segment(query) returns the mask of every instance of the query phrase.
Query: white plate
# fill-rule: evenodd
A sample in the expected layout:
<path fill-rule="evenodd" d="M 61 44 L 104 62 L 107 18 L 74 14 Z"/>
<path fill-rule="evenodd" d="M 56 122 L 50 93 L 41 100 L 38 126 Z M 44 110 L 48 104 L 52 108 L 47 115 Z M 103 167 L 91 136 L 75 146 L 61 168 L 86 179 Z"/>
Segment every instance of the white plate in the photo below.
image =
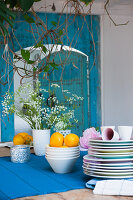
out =
<path fill-rule="evenodd" d="M 96 163 L 89 161 L 87 161 L 83 160 L 83 163 L 97 166 L 109 166 L 107 167 L 112 166 L 133 166 L 133 162 L 127 162 L 113 163 Z"/>
<path fill-rule="evenodd" d="M 115 155 L 116 154 L 111 155 L 107 155 L 103 154 L 102 155 L 98 155 L 94 153 L 95 154 L 89 154 L 90 157 L 99 158 L 103 159 L 101 158 L 106 159 L 124 159 L 133 158 L 133 154 L 129 154 L 123 155 L 119 154 Z"/>
<path fill-rule="evenodd" d="M 116 176 L 111 176 L 99 175 L 90 173 L 84 172 L 84 174 L 95 177 L 100 178 L 106 178 L 110 179 L 108 178 L 112 179 L 116 179 L 129 178 L 133 178 L 133 175 L 129 175 L 123 176 L 123 175 L 118 177 Z"/>
<path fill-rule="evenodd" d="M 121 148 L 123 149 L 119 148 L 121 149 L 110 149 L 96 148 L 92 148 L 87 151 L 90 152 L 90 151 L 94 152 L 107 154 L 105 153 L 113 153 L 117 154 L 117 153 L 119 154 L 122 153 L 120 154 L 125 153 L 123 154 L 128 153 L 133 153 L 133 148 L 129 148 L 125 149 Z"/>
<path fill-rule="evenodd" d="M 108 162 L 112 163 L 110 162 L 116 162 L 116 163 L 120 162 L 133 161 L 133 158 L 126 158 L 120 159 L 122 158 L 116 159 L 118 158 L 114 159 L 105 159 L 97 158 L 93 157 L 95 158 L 90 157 L 87 155 L 86 155 L 82 158 L 85 160 L 89 161 L 93 161 L 97 163 L 98 162 L 103 162 L 101 163 L 106 162 L 107 163 Z"/>
<path fill-rule="evenodd" d="M 116 177 L 120 176 L 124 175 L 122 176 L 130 175 L 131 176 L 132 175 L 133 177 L 133 173 L 131 172 L 124 172 L 118 173 L 120 172 L 115 173 L 111 172 L 103 172 L 101 171 L 97 172 L 86 170 L 83 171 L 85 172 L 99 175 L 112 176 L 118 176 Z"/>
<path fill-rule="evenodd" d="M 133 145 L 133 140 L 125 140 L 113 141 L 107 140 L 105 141 L 101 139 L 103 138 L 99 138 L 95 139 L 90 139 L 89 142 L 92 143 L 99 143 L 103 144 L 101 143 L 108 144 L 123 144 L 128 143 L 126 144 L 132 143 Z"/>
<path fill-rule="evenodd" d="M 118 144 L 114 143 L 102 143 L 94 142 L 96 143 L 90 142 L 89 141 L 89 145 L 92 146 L 97 146 L 95 145 L 103 147 L 102 146 L 108 147 L 112 146 L 113 147 L 120 147 L 118 146 L 122 147 L 125 146 L 126 147 L 130 146 L 133 147 L 133 143 L 116 143 Z"/>
<path fill-rule="evenodd" d="M 97 169 L 133 169 L 133 165 L 125 165 L 119 166 L 121 165 L 116 166 L 112 166 L 108 165 L 110 166 L 106 165 L 108 166 L 104 165 L 106 166 L 102 165 L 104 166 L 98 165 L 94 165 L 90 163 L 91 164 L 83 163 L 84 168 L 85 167 L 89 167 Z"/>
<path fill-rule="evenodd" d="M 88 171 L 89 172 L 96 172 L 100 173 L 98 172 L 111 173 L 126 173 L 124 172 L 128 173 L 129 172 L 133 174 L 133 168 L 131 169 L 99 169 L 88 167 L 83 166 L 83 169 Z"/>
<path fill-rule="evenodd" d="M 123 146 L 109 146 L 95 145 L 91 145 L 93 144 L 89 145 L 91 144 L 88 145 L 92 148 L 89 149 L 95 149 L 93 148 L 102 149 L 108 149 L 108 150 L 112 149 L 116 150 L 123 149 L 123 150 L 125 149 L 129 150 L 127 149 L 132 149 L 133 147 L 133 145 L 129 146 L 131 145 Z"/>
<path fill-rule="evenodd" d="M 92 155 L 105 156 L 109 156 L 107 155 L 112 156 L 116 156 L 123 155 L 124 156 L 129 155 L 133 155 L 133 152 L 119 153 L 113 153 L 115 152 L 109 153 L 101 153 L 94 151 L 88 151 L 88 155 Z"/>

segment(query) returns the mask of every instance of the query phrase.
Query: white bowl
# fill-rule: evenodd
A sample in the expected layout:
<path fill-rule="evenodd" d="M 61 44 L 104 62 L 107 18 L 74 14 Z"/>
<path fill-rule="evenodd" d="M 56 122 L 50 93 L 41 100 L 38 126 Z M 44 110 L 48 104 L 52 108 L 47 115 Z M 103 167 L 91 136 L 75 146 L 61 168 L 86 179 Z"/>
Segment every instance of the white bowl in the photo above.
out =
<path fill-rule="evenodd" d="M 57 158 L 70 158 L 80 156 L 80 153 L 69 155 L 64 155 L 50 154 L 46 153 L 45 155 L 46 157 Z"/>
<path fill-rule="evenodd" d="M 46 147 L 47 148 L 51 150 L 55 150 L 59 149 L 64 150 L 69 150 L 67 149 L 72 150 L 80 149 L 78 148 L 81 146 L 71 147 L 65 147 L 67 148 L 61 147 L 52 147 L 48 145 L 50 144 L 47 144 Z"/>
<path fill-rule="evenodd" d="M 48 144 L 46 147 L 46 151 L 53 152 L 75 152 L 79 150 L 80 150 L 79 146 L 75 147 L 69 147 L 65 148 L 57 147 L 50 147 Z"/>
<path fill-rule="evenodd" d="M 46 158 L 51 167 L 55 173 L 67 173 L 71 172 L 73 168 L 75 163 L 79 156 L 71 158 L 51 158 L 46 156 Z"/>
<path fill-rule="evenodd" d="M 60 152 L 57 151 L 53 152 L 55 151 L 50 151 L 46 150 L 46 153 L 60 155 L 70 155 L 80 153 L 79 149 L 78 151 L 71 151 L 73 152 L 69 151 L 71 152 L 66 152 L 60 151 L 62 152 L 58 151 Z"/>

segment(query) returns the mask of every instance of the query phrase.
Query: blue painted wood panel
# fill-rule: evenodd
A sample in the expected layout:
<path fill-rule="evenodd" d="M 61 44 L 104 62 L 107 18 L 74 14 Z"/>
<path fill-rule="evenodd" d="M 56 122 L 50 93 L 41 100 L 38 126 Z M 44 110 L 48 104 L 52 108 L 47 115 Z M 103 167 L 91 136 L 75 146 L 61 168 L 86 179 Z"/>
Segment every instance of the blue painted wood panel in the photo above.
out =
<path fill-rule="evenodd" d="M 12 66 L 7 66 L 7 65 L 3 59 L 2 60 L 2 56 L 4 49 L 4 45 L 2 44 L 3 42 L 1 37 L 0 40 L 1 41 L 0 48 L 0 77 L 4 77 L 1 79 L 0 90 L 0 101 L 1 103 L 3 101 L 6 91 L 8 91 L 8 83 L 6 84 L 3 83 L 8 82 L 8 69 L 9 67 L 9 73 L 10 71 L 9 78 L 10 91 L 12 91 L 13 93 L 14 89 L 13 78 L 13 73 Z M 2 116 L 2 106 L 0 102 L 0 117 L 2 119 L 1 122 L 1 140 L 2 142 L 7 141 L 12 141 L 14 134 L 14 115 L 9 115 L 8 118 Z"/>
<path fill-rule="evenodd" d="M 89 32 L 93 32 L 93 36 L 95 44 L 96 54 L 96 58 L 94 66 L 90 73 L 89 78 L 89 109 L 88 126 L 100 126 L 101 122 L 101 102 L 100 79 L 100 17 L 98 16 L 86 16 L 85 21 L 83 16 L 76 16 L 74 19 L 74 15 L 71 15 L 68 20 L 69 24 L 68 29 L 68 34 L 67 32 L 68 37 L 64 37 L 63 43 L 68 46 L 71 44 L 72 47 L 81 51 L 89 56 L 89 68 L 91 69 L 94 59 L 94 53 L 93 40 Z M 34 45 L 34 39 L 33 35 L 29 33 L 30 27 L 26 22 L 22 22 L 21 24 L 19 23 L 15 23 L 15 34 L 19 42 L 22 47 L 23 48 Z M 38 13 L 39 17 L 44 21 L 45 21 L 47 16 L 47 22 L 49 26 L 49 28 L 52 27 L 51 21 L 57 21 L 57 23 L 60 17 L 61 23 L 69 16 L 65 14 L 62 14 L 61 19 L 59 14 L 49 13 Z M 14 128 L 12 124 L 14 123 L 13 120 L 13 115 L 10 121 L 8 128 L 6 127 L 2 124 L 2 141 L 6 140 L 11 137 L 7 135 L 10 127 L 12 137 L 14 133 L 13 130 Z M 0 71 L 2 74 L 2 70 L 5 69 L 5 64 L 1 59 L 0 62 Z M 18 51 L 20 47 L 19 46 L 16 42 L 17 41 L 13 40 L 14 47 L 14 51 Z M 7 90 L 7 86 L 2 86 L 1 84 L 1 92 L 0 96 L 3 95 L 3 90 L 4 92 Z M 49 37 L 48 40 L 44 39 L 43 43 L 47 44 L 48 43 L 52 43 Z M 23 18 L 20 13 L 16 20 L 23 20 Z M 1 55 L 3 51 L 3 50 L 3 46 L 0 51 Z M 61 27 L 63 30 L 63 26 L 67 26 L 65 24 Z M 80 31 L 78 33 L 77 31 L 78 27 Z M 37 34 L 35 34 L 35 35 L 37 39 Z M 74 34 L 76 36 L 73 38 Z M 13 86 L 11 90 L 13 91 Z M 88 32 L 88 28 L 89 26 L 89 30 Z"/>
<path fill-rule="evenodd" d="M 91 70 L 89 78 L 90 87 L 89 88 L 90 97 L 89 112 L 89 126 L 100 127 L 101 125 L 101 77 L 100 58 L 100 17 L 98 16 L 90 16 L 89 27 L 91 27 L 90 30 L 93 35 L 93 37 L 90 37 L 89 47 L 88 51 L 89 55 L 89 69 Z M 94 46 L 93 41 L 95 44 L 95 52 L 94 50 Z M 94 61 L 94 57 L 96 56 L 95 61 L 95 63 Z M 94 63 L 94 67 L 93 64 L 93 62 Z M 93 66 L 93 68 L 91 67 Z M 95 54 L 96 52 L 96 55 Z M 92 68 L 92 71 L 91 69 Z"/>
<path fill-rule="evenodd" d="M 88 126 L 89 121 L 88 112 L 88 100 L 87 73 L 87 58 L 86 56 L 76 52 L 69 52 L 69 56 L 67 51 L 62 51 L 54 54 L 51 59 L 54 57 L 54 61 L 57 63 L 59 62 L 63 63 L 63 69 L 61 65 L 58 70 L 54 70 L 50 75 L 49 80 L 50 78 L 50 83 L 55 83 L 59 85 L 62 89 L 63 90 L 67 90 L 71 93 L 70 96 L 72 96 L 72 93 L 84 98 L 84 100 L 76 103 L 75 106 L 78 105 L 77 109 L 73 108 L 75 102 L 73 102 L 73 106 L 67 102 L 66 101 L 63 96 L 63 94 L 60 89 L 56 91 L 57 99 L 58 97 L 59 102 L 64 102 L 66 106 L 67 105 L 68 109 L 72 110 L 74 109 L 75 114 L 75 118 L 78 119 L 78 123 L 74 125 L 71 129 L 72 132 L 77 134 L 81 137 L 83 130 L 87 128 Z M 41 82 L 42 87 L 48 90 L 49 86 L 49 81 L 43 78 L 43 74 L 39 75 L 39 79 Z M 45 93 L 44 92 L 44 94 L 47 100 L 49 94 Z"/>

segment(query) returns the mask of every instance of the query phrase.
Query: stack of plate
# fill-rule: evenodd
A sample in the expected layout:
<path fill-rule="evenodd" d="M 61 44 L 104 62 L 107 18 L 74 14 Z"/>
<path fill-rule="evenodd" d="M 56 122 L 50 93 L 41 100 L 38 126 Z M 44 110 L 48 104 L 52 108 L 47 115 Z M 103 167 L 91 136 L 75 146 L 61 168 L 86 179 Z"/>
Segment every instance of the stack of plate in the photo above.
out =
<path fill-rule="evenodd" d="M 126 141 L 122 140 L 118 141 L 104 141 L 100 138 L 96 138 L 98 139 L 92 139 L 88 142 L 90 147 L 88 151 L 88 155 L 83 156 L 83 170 L 85 174 L 90 176 L 102 178 L 112 178 L 116 179 L 121 178 L 132 178 L 133 176 L 133 140 Z"/>

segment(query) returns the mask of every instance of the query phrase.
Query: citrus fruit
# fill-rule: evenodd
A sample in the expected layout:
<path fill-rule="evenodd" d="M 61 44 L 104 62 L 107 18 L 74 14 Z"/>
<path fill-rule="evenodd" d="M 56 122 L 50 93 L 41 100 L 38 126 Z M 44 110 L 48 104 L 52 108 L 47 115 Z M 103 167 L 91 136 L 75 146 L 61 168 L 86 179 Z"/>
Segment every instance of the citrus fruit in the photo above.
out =
<path fill-rule="evenodd" d="M 28 133 L 22 132 L 17 134 L 20 135 L 23 137 L 28 136 Z"/>
<path fill-rule="evenodd" d="M 68 148 L 68 146 L 64 146 L 66 145 L 59 147 L 61 148 Z"/>
<path fill-rule="evenodd" d="M 64 138 L 62 134 L 58 132 L 56 132 L 52 134 L 50 140 L 50 146 L 53 147 L 59 147 L 63 146 L 63 144 Z"/>
<path fill-rule="evenodd" d="M 71 134 L 73 133 L 66 135 L 65 139 L 64 140 L 65 145 L 69 147 L 74 147 L 78 146 L 79 142 L 79 137 L 75 134 Z"/>
<path fill-rule="evenodd" d="M 25 143 L 25 144 L 29 144 L 29 146 L 32 141 L 33 143 L 33 137 L 31 135 L 27 135 L 24 137 Z"/>
<path fill-rule="evenodd" d="M 24 138 L 20 135 L 15 135 L 13 139 L 14 146 L 15 145 L 21 145 L 25 143 L 25 142 Z"/>

